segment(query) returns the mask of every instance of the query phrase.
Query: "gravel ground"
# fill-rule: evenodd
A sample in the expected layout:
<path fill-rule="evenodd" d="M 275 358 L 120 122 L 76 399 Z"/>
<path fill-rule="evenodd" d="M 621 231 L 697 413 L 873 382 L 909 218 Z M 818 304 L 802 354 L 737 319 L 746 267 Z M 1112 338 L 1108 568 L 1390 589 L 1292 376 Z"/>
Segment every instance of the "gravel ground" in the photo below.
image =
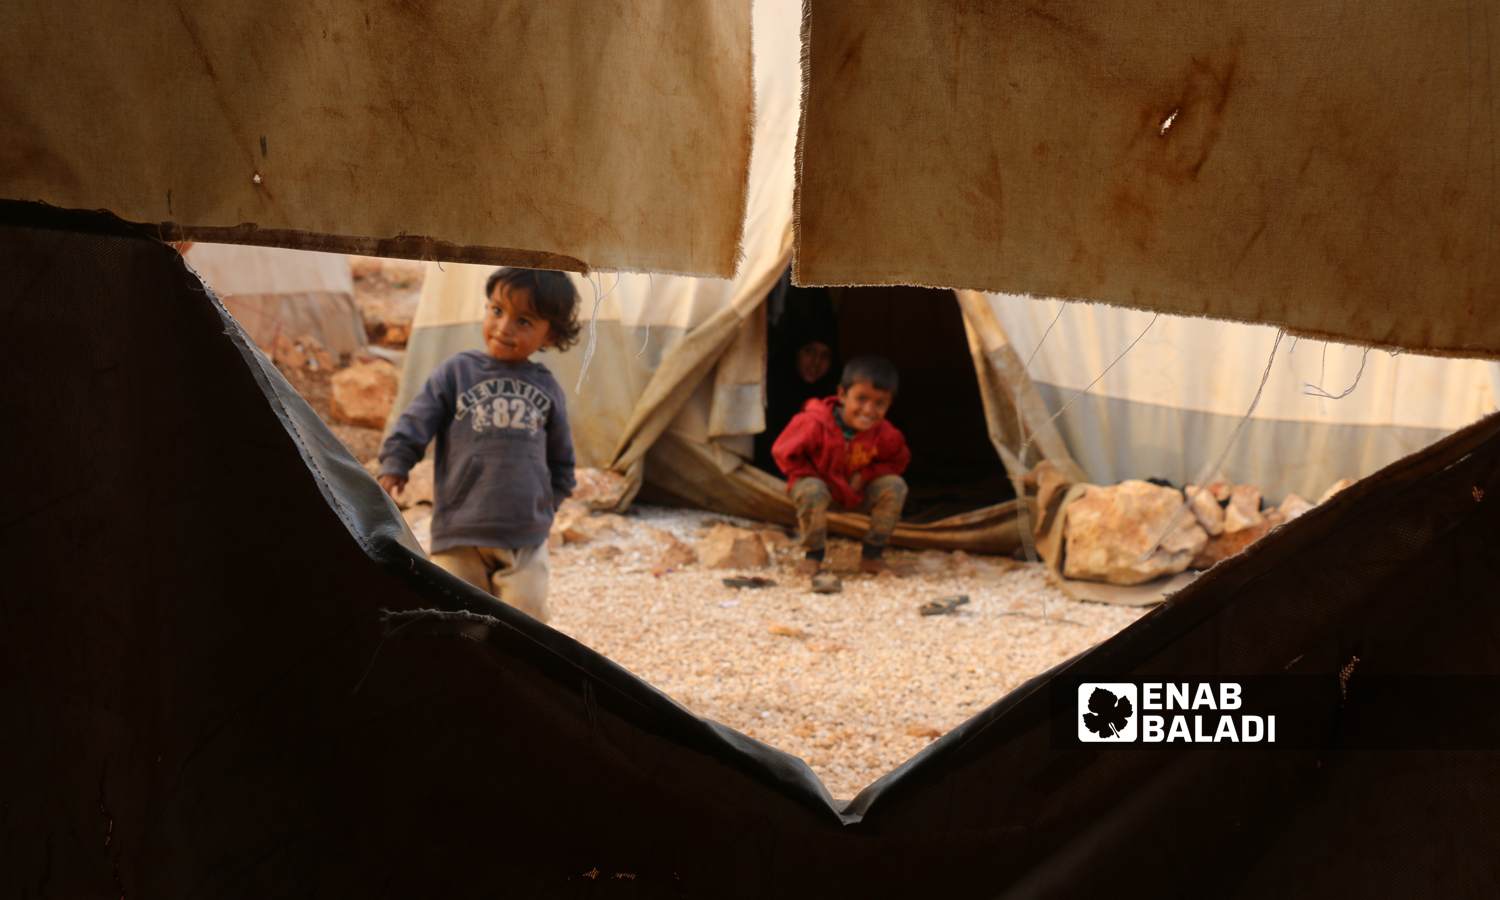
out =
<path fill-rule="evenodd" d="M 958 553 L 891 551 L 887 558 L 907 577 L 892 579 L 853 574 L 859 545 L 837 538 L 830 559 L 845 581 L 842 594 L 814 595 L 790 571 L 800 553 L 783 550 L 773 568 L 756 571 L 710 570 L 697 566 L 655 574 L 663 546 L 647 529 L 663 529 L 691 546 L 716 522 L 765 527 L 705 512 L 634 506 L 618 533 L 552 551 L 551 624 L 617 661 L 696 712 L 805 759 L 837 798 L 847 798 L 1022 682 L 1112 635 L 1146 612 L 1142 609 L 1069 601 L 1047 583 L 1041 567 Z M 925 601 L 959 592 L 972 600 L 948 616 L 920 617 L 916 608 Z M 770 576 L 778 585 L 759 589 L 726 589 L 720 580 L 734 574 Z"/>

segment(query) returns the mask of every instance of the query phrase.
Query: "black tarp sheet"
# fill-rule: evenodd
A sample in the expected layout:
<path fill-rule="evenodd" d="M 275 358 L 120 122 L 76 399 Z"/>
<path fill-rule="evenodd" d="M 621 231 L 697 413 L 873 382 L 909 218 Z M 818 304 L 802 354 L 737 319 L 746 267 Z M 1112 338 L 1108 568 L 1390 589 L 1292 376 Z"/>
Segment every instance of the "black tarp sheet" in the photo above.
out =
<path fill-rule="evenodd" d="M 0 203 L 0 386 L 5 502 L 0 512 L 0 897 L 688 897 L 1480 897 L 1500 895 L 1500 539 L 1500 420 L 1490 418 L 1369 478 L 1220 566 L 1112 639 L 1034 679 L 939 740 L 840 810 L 801 761 L 691 713 L 604 657 L 447 576 L 416 553 L 396 511 L 169 247 L 99 216 Z M 1278 742 L 1081 745 L 1071 736 L 1074 688 L 1083 682 L 1241 682 L 1247 706 L 1277 716 Z"/>

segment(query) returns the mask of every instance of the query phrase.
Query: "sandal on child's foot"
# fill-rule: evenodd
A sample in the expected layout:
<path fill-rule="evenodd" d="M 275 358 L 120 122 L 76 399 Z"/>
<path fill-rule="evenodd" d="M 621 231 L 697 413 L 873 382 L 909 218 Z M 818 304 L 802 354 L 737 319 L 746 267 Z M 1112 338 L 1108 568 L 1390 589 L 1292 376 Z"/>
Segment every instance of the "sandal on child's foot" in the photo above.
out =
<path fill-rule="evenodd" d="M 811 591 L 818 593 L 836 593 L 842 591 L 842 581 L 835 575 L 828 572 L 822 572 L 812 577 L 811 582 Z"/>
<path fill-rule="evenodd" d="M 899 578 L 900 574 L 881 558 L 861 558 L 859 568 L 861 572 L 875 575 L 878 577 Z"/>

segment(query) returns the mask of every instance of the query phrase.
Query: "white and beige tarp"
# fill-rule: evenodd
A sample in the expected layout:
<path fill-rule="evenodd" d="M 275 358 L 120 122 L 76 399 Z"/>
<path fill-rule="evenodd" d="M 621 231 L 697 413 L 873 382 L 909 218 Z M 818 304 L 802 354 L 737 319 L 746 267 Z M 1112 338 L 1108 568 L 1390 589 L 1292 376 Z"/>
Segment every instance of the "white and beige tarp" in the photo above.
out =
<path fill-rule="evenodd" d="M 335 354 L 360 352 L 368 345 L 362 317 L 356 304 L 349 257 L 343 254 L 288 250 L 280 248 L 225 244 L 194 243 L 184 251 L 185 260 L 219 296 L 223 304 L 260 347 L 270 348 L 280 335 L 294 340 L 308 334 Z"/>
<path fill-rule="evenodd" d="M 1292 492 L 1314 501 L 1337 479 L 1364 477 L 1495 410 L 1500 364 L 1477 360 L 1446 359 L 1285 337 L 1278 343 L 1275 328 L 1009 295 L 983 295 L 1018 357 L 1030 360 L 1029 376 L 1052 412 L 1067 407 L 1055 423 L 1073 456 L 1094 484 L 1113 484 L 1126 479 L 1163 478 L 1178 485 L 1195 481 L 1228 450 L 1221 474 L 1235 482 L 1257 484 L 1276 503 Z M 1254 411 L 1237 440 L 1230 440 L 1254 402 Z"/>
<path fill-rule="evenodd" d="M 1445 355 L 1500 356 L 1500 0 L 1403 0 L 1373 3 L 1201 0 L 1130 3 L 808 0 L 808 81 L 799 169 L 796 281 L 800 284 L 917 284 L 1091 300 L 1163 312 L 1281 325 L 1300 335 Z"/>
<path fill-rule="evenodd" d="M 750 0 L 461 0 L 451 3 L 245 0 L 115 3 L 76 0 L 11 0 L 0 8 L 0 197 L 111 212 L 160 236 L 372 254 L 583 270 L 592 267 L 729 276 L 737 265 L 753 117 Z"/>

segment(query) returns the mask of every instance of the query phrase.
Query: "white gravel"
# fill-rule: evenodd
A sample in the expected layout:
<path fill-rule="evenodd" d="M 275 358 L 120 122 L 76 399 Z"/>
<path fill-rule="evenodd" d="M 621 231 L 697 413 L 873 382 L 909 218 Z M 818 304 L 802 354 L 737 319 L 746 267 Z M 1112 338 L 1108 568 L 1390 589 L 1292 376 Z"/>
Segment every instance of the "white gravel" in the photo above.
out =
<path fill-rule="evenodd" d="M 889 580 L 854 574 L 859 545 L 837 538 L 829 556 L 845 583 L 842 594 L 815 595 L 790 571 L 801 552 L 788 548 L 773 567 L 759 571 L 707 570 L 700 566 L 654 574 L 663 547 L 646 528 L 665 530 L 691 546 L 717 521 L 758 529 L 766 526 L 704 512 L 644 506 L 633 507 L 620 534 L 552 550 L 551 624 L 614 659 L 694 711 L 806 759 L 837 798 L 847 798 L 1033 675 L 1107 638 L 1142 615 L 1145 609 L 1071 602 L 1048 584 L 1041 568 L 959 553 L 889 551 L 887 558 L 907 577 Z M 923 602 L 961 592 L 972 600 L 948 616 L 920 617 L 916 608 Z M 726 589 L 721 579 L 735 574 L 772 576 L 778 585 L 760 589 Z"/>

